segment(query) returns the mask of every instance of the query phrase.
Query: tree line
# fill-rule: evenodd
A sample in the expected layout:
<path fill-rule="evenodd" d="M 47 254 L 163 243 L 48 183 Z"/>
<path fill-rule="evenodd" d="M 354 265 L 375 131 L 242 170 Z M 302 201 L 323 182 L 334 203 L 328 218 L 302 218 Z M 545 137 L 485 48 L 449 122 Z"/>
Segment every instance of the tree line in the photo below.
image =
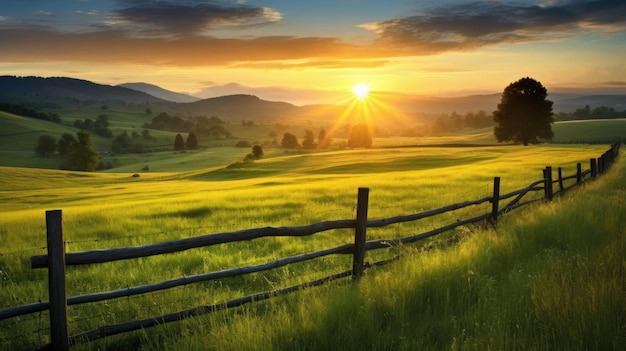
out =
<path fill-rule="evenodd" d="M 429 119 L 433 121 L 425 122 L 413 127 L 407 128 L 401 132 L 401 136 L 410 137 L 415 137 L 436 136 L 465 129 L 478 129 L 494 126 L 493 115 L 482 110 L 476 113 L 470 112 L 463 115 L 453 112 L 451 114 L 429 115 L 422 116 L 422 119 Z"/>
<path fill-rule="evenodd" d="M 225 122 L 221 119 L 217 117 L 196 116 L 192 117 L 172 116 L 164 112 L 153 117 L 150 123 L 146 123 L 141 127 L 152 129 L 175 132 L 179 133 L 184 132 L 194 132 L 194 134 L 215 138 L 228 138 L 232 136 L 231 132 L 225 128 Z"/>
<path fill-rule="evenodd" d="M 34 109 L 28 108 L 22 105 L 18 105 L 7 103 L 0 103 L 0 110 L 10 113 L 23 116 L 57 123 L 61 123 L 62 120 L 58 114 L 49 112 L 42 112 Z"/>
<path fill-rule="evenodd" d="M 96 170 L 99 164 L 99 154 L 93 148 L 89 132 L 84 130 L 77 131 L 77 136 L 67 133 L 63 134 L 58 141 L 49 135 L 43 135 L 39 137 L 37 145 L 35 149 L 36 154 L 40 156 L 49 156 L 57 152 L 63 160 L 59 169 L 77 171 L 86 171 L 91 172 Z"/>
<path fill-rule="evenodd" d="M 626 118 L 626 110 L 619 111 L 612 107 L 600 106 L 593 109 L 588 105 L 583 108 L 576 109 L 574 112 L 567 113 L 565 112 L 561 112 L 555 115 L 555 120 L 575 120 L 598 119 L 605 119 Z"/>

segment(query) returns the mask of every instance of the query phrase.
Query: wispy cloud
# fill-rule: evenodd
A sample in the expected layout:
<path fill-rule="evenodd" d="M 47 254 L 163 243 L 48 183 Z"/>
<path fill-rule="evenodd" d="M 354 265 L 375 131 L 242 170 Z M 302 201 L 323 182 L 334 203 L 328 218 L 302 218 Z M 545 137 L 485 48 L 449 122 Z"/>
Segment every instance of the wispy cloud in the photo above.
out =
<path fill-rule="evenodd" d="M 33 14 L 41 16 L 50 16 L 54 14 L 51 12 L 40 10 L 38 11 L 33 12 Z"/>
<path fill-rule="evenodd" d="M 374 31 L 379 35 L 379 40 L 383 43 L 412 50 L 425 54 L 454 50 L 466 50 L 493 44 L 535 41 L 567 37 L 578 34 L 583 30 L 594 29 L 598 31 L 610 32 L 626 28 L 626 2 L 622 0 L 587 0 L 583 1 L 570 1 L 564 4 L 549 1 L 540 6 L 496 1 L 478 1 L 470 3 L 449 5 L 438 7 L 419 15 L 363 24 L 362 28 Z"/>
<path fill-rule="evenodd" d="M 265 25 L 277 22 L 283 18 L 281 13 L 268 7 L 257 7 L 240 4 L 233 6 L 222 5 L 212 1 L 196 1 L 192 2 L 180 1 L 119 0 L 118 1 L 118 8 L 112 13 L 126 23 L 134 25 L 147 27 L 152 33 L 164 35 L 197 35 L 212 29 L 221 29 L 225 28 L 234 29 L 241 27 L 247 28 L 251 26 Z"/>

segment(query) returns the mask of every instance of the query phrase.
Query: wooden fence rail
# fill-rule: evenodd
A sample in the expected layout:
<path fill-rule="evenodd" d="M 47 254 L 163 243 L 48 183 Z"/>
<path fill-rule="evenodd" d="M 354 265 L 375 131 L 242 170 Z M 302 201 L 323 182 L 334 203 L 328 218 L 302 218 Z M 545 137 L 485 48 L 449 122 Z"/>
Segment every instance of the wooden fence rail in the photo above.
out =
<path fill-rule="evenodd" d="M 521 206 L 538 201 L 550 201 L 553 197 L 596 177 L 606 172 L 619 153 L 619 143 L 615 143 L 599 159 L 590 159 L 590 169 L 583 171 L 581 162 L 577 164 L 576 174 L 564 177 L 560 167 L 557 171 L 557 178 L 553 180 L 553 171 L 551 167 L 544 168 L 542 178 L 521 189 L 500 195 L 500 177 L 494 178 L 492 195 L 480 199 L 461 202 L 417 213 L 377 219 L 368 219 L 369 188 L 358 188 L 356 219 L 326 221 L 304 226 L 264 227 L 212 234 L 148 245 L 71 253 L 65 253 L 62 220 L 62 211 L 46 211 L 48 255 L 31 256 L 31 268 L 48 268 L 50 302 L 41 302 L 0 310 L 0 320 L 50 309 L 50 344 L 41 347 L 57 350 L 68 350 L 70 346 L 108 336 L 167 323 L 296 291 L 346 277 L 359 278 L 369 266 L 387 263 L 397 257 L 369 264 L 365 264 L 365 252 L 414 242 L 437 235 L 463 225 L 485 222 L 495 225 L 499 216 Z M 65 266 L 102 263 L 171 253 L 220 244 L 258 239 L 265 237 L 301 237 L 336 229 L 353 229 L 355 233 L 354 242 L 322 250 L 279 259 L 259 265 L 228 269 L 178 278 L 157 283 L 104 292 L 66 297 Z M 137 295 L 212 280 L 264 271 L 295 263 L 338 254 L 353 254 L 353 263 L 351 269 L 307 283 L 267 292 L 263 292 L 213 305 L 196 307 L 174 313 L 102 327 L 69 337 L 67 314 L 68 306 Z M 487 202 L 491 203 L 491 210 L 483 214 L 451 223 L 429 231 L 404 237 L 366 241 L 367 228 L 385 227 L 394 224 L 418 220 Z M 530 193 L 544 190 L 543 197 L 520 201 Z M 576 179 L 575 183 L 566 187 L 563 181 Z M 554 191 L 553 185 L 558 183 L 558 191 Z M 503 201 L 512 198 L 507 204 L 501 205 Z"/>

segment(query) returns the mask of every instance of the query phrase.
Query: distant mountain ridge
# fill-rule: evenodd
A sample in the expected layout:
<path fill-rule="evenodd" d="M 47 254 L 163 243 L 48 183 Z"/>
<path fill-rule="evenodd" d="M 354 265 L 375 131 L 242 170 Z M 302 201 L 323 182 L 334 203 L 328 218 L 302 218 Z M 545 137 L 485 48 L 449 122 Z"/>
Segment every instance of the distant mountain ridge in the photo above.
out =
<path fill-rule="evenodd" d="M 136 82 L 138 83 L 127 83 L 119 84 L 118 86 L 127 88 L 146 93 L 155 97 L 168 101 L 180 103 L 185 103 L 194 102 L 202 99 L 189 95 L 175 92 L 167 90 L 155 85 L 146 83 Z"/>
<path fill-rule="evenodd" d="M 198 114 L 206 114 L 209 110 L 211 115 L 219 116 L 221 118 L 236 118 L 254 120 L 270 121 L 272 120 L 286 118 L 290 116 L 294 117 L 299 108 L 296 106 L 286 102 L 276 102 L 263 100 L 253 95 L 236 94 L 206 99 L 184 104 L 184 108 L 189 111 Z"/>
<path fill-rule="evenodd" d="M 30 76 L 26 77 L 8 76 L 0 76 L 0 100 L 10 100 L 11 97 L 19 97 L 22 99 L 26 96 L 32 96 L 41 98 L 56 99 L 76 99 L 80 100 L 109 101 L 117 100 L 127 103 L 152 103 L 163 102 L 166 101 L 142 92 L 119 86 L 114 86 L 98 84 L 90 81 L 72 78 L 60 77 L 54 77 L 46 78 Z"/>
<path fill-rule="evenodd" d="M 159 105 L 167 106 L 169 110 L 179 111 L 185 114 L 216 116 L 224 118 L 256 120 L 266 122 L 287 122 L 295 118 L 316 120 L 321 119 L 334 119 L 345 110 L 345 106 L 333 105 L 313 105 L 297 106 L 287 102 L 263 100 L 252 94 L 235 94 L 216 97 L 201 100 L 189 95 L 173 92 L 148 83 L 126 83 L 115 86 L 100 84 L 80 79 L 61 77 L 44 78 L 40 77 L 32 77 L 0 76 L 0 102 L 23 104 L 33 107 L 68 107 L 77 106 L 89 101 L 93 104 L 113 104 L 117 101 L 127 104 L 144 105 L 148 103 L 153 110 Z M 402 94 L 392 94 L 386 93 L 377 98 L 399 111 L 412 115 L 425 114 L 448 114 L 455 112 L 461 114 L 482 111 L 490 113 L 497 109 L 501 93 L 456 97 L 431 97 Z M 548 99 L 554 102 L 554 112 L 571 112 L 589 105 L 592 109 L 601 106 L 611 107 L 619 111 L 626 110 L 626 95 L 582 95 L 578 93 L 549 93 Z"/>

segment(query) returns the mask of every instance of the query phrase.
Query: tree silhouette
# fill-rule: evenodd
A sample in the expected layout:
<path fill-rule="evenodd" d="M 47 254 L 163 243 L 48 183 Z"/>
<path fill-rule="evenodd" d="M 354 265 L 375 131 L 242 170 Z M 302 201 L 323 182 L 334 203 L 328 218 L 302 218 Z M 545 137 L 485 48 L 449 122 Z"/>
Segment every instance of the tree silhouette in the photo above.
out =
<path fill-rule="evenodd" d="M 39 156 L 48 156 L 53 154 L 56 150 L 57 145 L 56 141 L 52 136 L 48 135 L 42 135 L 38 138 L 38 142 L 35 148 L 35 153 Z"/>
<path fill-rule="evenodd" d="M 362 124 L 353 125 L 348 142 L 348 147 L 362 147 L 369 148 L 372 144 L 372 136 L 371 129 L 368 125 Z"/>
<path fill-rule="evenodd" d="M 331 140 L 330 135 L 328 135 L 326 131 L 323 127 L 319 132 L 318 137 L 318 148 L 322 149 L 326 149 L 330 146 Z"/>
<path fill-rule="evenodd" d="M 551 129 L 551 124 L 554 120 L 552 116 L 552 108 L 553 102 L 547 99 L 547 90 L 541 83 L 531 78 L 525 77 L 506 87 L 501 97 L 501 101 L 494 112 L 494 136 L 498 142 L 503 142 L 510 141 L 527 145 L 530 143 L 539 143 L 538 138 L 549 140 L 553 138 L 553 133 Z"/>
<path fill-rule="evenodd" d="M 285 147 L 286 148 L 294 148 L 299 146 L 299 144 L 296 136 L 290 133 L 285 133 L 281 142 L 281 146 Z"/>
<path fill-rule="evenodd" d="M 190 132 L 188 135 L 186 143 L 187 148 L 190 149 L 196 149 L 198 146 L 198 141 L 195 133 L 194 132 Z"/>
<path fill-rule="evenodd" d="M 74 135 L 68 133 L 64 133 L 58 142 L 58 151 L 60 156 L 62 157 L 66 157 L 72 147 L 77 141 Z"/>
<path fill-rule="evenodd" d="M 257 159 L 261 158 L 264 154 L 263 149 L 261 145 L 260 145 L 257 144 L 252 147 L 252 155 Z"/>
<path fill-rule="evenodd" d="M 178 133 L 175 138 L 174 145 L 174 150 L 180 151 L 178 150 L 184 150 L 185 146 L 185 144 L 182 135 L 179 133 Z"/>
<path fill-rule="evenodd" d="M 84 130 L 77 132 L 77 141 L 72 146 L 68 153 L 67 157 L 66 168 L 70 170 L 82 171 L 86 171 L 90 172 L 95 171 L 99 160 L 99 155 L 93 148 L 90 137 L 90 133 Z"/>
<path fill-rule="evenodd" d="M 313 132 L 309 129 L 305 130 L 305 135 L 303 140 L 302 145 L 304 149 L 314 149 L 317 145 L 314 141 L 314 136 Z"/>

